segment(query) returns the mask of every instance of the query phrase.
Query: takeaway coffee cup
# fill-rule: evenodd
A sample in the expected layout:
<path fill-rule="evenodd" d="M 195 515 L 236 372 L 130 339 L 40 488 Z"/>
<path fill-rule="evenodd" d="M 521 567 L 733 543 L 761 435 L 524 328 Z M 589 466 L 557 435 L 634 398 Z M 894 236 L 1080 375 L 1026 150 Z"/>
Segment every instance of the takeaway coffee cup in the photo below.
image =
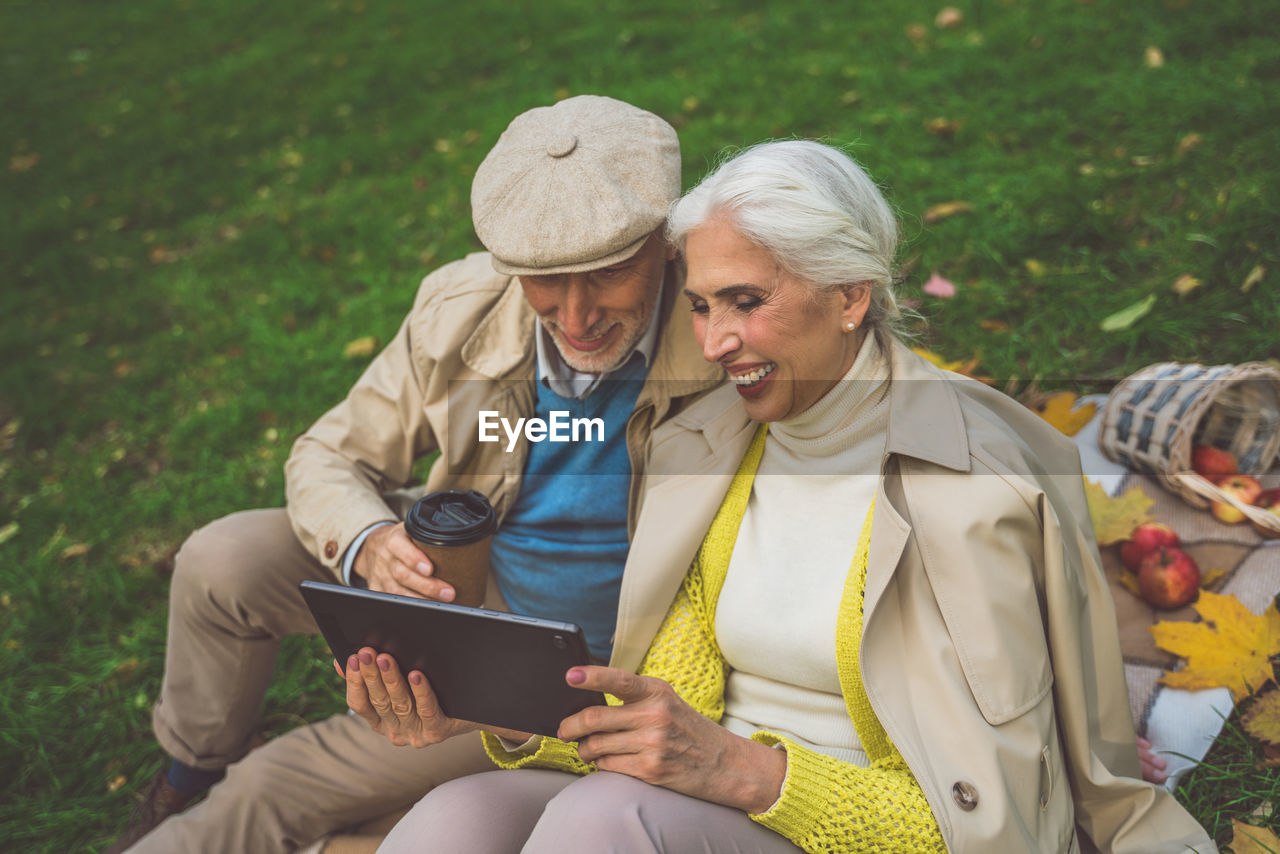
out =
<path fill-rule="evenodd" d="M 454 603 L 474 607 L 482 606 L 490 567 L 489 556 L 491 539 L 497 525 L 495 513 L 486 496 L 474 490 L 462 491 L 449 490 L 432 493 L 421 498 L 408 511 L 405 521 L 406 533 L 432 561 L 435 576 L 453 586 L 456 592 Z"/>

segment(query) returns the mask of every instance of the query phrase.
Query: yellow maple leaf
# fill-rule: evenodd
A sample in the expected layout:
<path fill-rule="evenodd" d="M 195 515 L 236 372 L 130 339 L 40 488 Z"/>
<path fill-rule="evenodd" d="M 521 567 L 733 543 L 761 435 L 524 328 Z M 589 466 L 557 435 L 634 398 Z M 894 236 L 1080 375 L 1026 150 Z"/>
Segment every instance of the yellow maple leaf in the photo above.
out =
<path fill-rule="evenodd" d="M 1085 479 L 1085 490 L 1091 519 L 1098 545 L 1103 546 L 1121 542 L 1130 538 L 1135 528 L 1150 519 L 1148 511 L 1154 502 L 1136 485 L 1121 495 L 1112 499 L 1101 486 Z"/>
<path fill-rule="evenodd" d="M 1200 586 L 1203 588 L 1210 588 L 1227 575 L 1227 570 L 1220 568 L 1215 568 L 1202 571 Z"/>
<path fill-rule="evenodd" d="M 1270 657 L 1280 654 L 1280 614 L 1274 601 L 1262 616 L 1253 614 L 1235 597 L 1202 590 L 1193 606 L 1202 618 L 1202 622 L 1161 622 L 1149 628 L 1158 647 L 1187 659 L 1187 666 L 1180 670 L 1165 673 L 1158 681 L 1171 687 L 1193 690 L 1227 686 L 1237 702 L 1270 681 L 1274 676 Z"/>
<path fill-rule="evenodd" d="M 934 352 L 921 347 L 911 347 L 912 351 L 939 368 L 966 376 L 984 382 L 988 382 L 989 378 L 974 373 L 981 361 L 977 355 L 966 361 L 948 361 L 943 357 Z"/>
<path fill-rule="evenodd" d="M 1261 741 L 1280 746 L 1280 690 L 1271 690 L 1260 696 L 1253 702 L 1248 711 L 1241 719 L 1245 732 Z"/>
<path fill-rule="evenodd" d="M 1074 393 L 1065 391 L 1052 394 L 1037 411 L 1042 418 L 1067 436 L 1073 436 L 1092 420 L 1097 410 L 1096 404 L 1092 402 L 1077 406 L 1079 399 Z"/>
<path fill-rule="evenodd" d="M 1246 824 L 1238 819 L 1232 819 L 1233 837 L 1229 848 L 1235 854 L 1280 854 L 1280 839 L 1269 829 Z"/>
<path fill-rule="evenodd" d="M 1136 573 L 1127 570 L 1123 570 L 1118 577 L 1118 582 L 1136 597 L 1142 598 L 1141 590 Z"/>
<path fill-rule="evenodd" d="M 373 355 L 376 351 L 379 345 L 379 339 L 375 336 L 366 336 L 349 341 L 344 348 L 343 354 L 345 358 L 350 359 L 364 358 Z"/>

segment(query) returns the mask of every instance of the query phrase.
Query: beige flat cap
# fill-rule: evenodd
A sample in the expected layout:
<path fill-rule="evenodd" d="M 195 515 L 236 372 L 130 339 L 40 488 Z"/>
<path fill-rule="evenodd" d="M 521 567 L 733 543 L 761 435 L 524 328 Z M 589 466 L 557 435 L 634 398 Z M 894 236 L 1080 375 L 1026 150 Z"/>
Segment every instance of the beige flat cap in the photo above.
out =
<path fill-rule="evenodd" d="M 681 194 L 681 163 L 677 133 L 666 121 L 649 112 L 609 97 L 582 95 L 524 112 L 513 120 L 477 170 L 471 193 L 474 229 L 499 272 L 515 276 L 588 271 L 620 262 L 636 252 L 650 233 L 664 222 L 668 206 Z"/>

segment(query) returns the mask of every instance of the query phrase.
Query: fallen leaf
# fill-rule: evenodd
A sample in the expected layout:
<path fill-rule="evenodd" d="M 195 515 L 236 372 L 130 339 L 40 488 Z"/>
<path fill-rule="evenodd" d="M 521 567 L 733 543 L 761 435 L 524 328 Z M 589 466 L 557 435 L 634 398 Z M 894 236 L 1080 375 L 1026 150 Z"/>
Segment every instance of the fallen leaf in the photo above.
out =
<path fill-rule="evenodd" d="M 1100 325 L 1101 330 L 1107 332 L 1121 331 L 1130 327 L 1138 320 L 1150 312 L 1156 301 L 1156 294 L 1150 294 L 1144 299 L 1112 314 L 1103 319 Z"/>
<path fill-rule="evenodd" d="M 1099 485 L 1085 478 L 1085 490 L 1091 519 L 1098 545 L 1103 546 L 1128 540 L 1136 527 L 1150 519 L 1148 511 L 1153 502 L 1139 486 L 1132 487 L 1119 496 L 1113 498 Z"/>
<path fill-rule="evenodd" d="M 1207 588 L 1211 587 L 1227 575 L 1227 570 L 1220 568 L 1215 568 L 1207 571 L 1202 571 L 1200 586 L 1202 588 Z"/>
<path fill-rule="evenodd" d="M 1237 702 L 1273 679 L 1273 668 L 1269 657 L 1280 654 L 1280 614 L 1274 600 L 1262 616 L 1254 615 L 1235 597 L 1202 590 L 1193 606 L 1202 618 L 1201 622 L 1162 622 L 1148 628 L 1158 647 L 1187 659 L 1187 667 L 1164 674 L 1158 681 L 1171 687 L 1195 690 L 1216 687 L 1228 687 Z"/>
<path fill-rule="evenodd" d="M 925 284 L 922 289 L 924 293 L 941 298 L 946 299 L 953 297 L 956 292 L 956 286 L 950 281 L 944 278 L 935 272 L 932 272 L 930 277 Z"/>
<path fill-rule="evenodd" d="M 927 28 L 923 25 L 918 23 L 914 23 L 909 25 L 904 29 L 907 37 L 917 48 L 922 46 L 928 35 Z"/>
<path fill-rule="evenodd" d="M 62 560 L 67 560 L 85 555 L 90 551 L 90 544 L 80 543 L 65 547 L 60 554 Z"/>
<path fill-rule="evenodd" d="M 1164 64 L 1164 55 L 1160 48 L 1153 46 L 1148 46 L 1144 52 L 1144 64 L 1150 68 L 1161 68 Z"/>
<path fill-rule="evenodd" d="M 1263 744 L 1263 760 L 1259 763 L 1262 767 L 1273 768 L 1280 768 L 1280 745 Z"/>
<path fill-rule="evenodd" d="M 108 781 L 107 785 L 108 791 L 113 792 L 117 791 L 125 785 L 128 779 L 123 774 L 119 774 Z"/>
<path fill-rule="evenodd" d="M 1280 854 L 1280 839 L 1269 829 L 1246 824 L 1238 819 L 1232 819 L 1233 837 L 1229 848 L 1235 854 Z"/>
<path fill-rule="evenodd" d="M 940 137 L 948 137 L 952 136 L 961 129 L 962 124 L 957 120 L 940 117 L 936 117 L 925 122 L 925 127 L 928 132 Z"/>
<path fill-rule="evenodd" d="M 940 10 L 935 18 L 935 27 L 942 29 L 952 29 L 958 27 L 963 21 L 963 15 L 961 11 L 955 7 L 948 6 Z"/>
<path fill-rule="evenodd" d="M 1074 436 L 1093 419 L 1097 411 L 1097 405 L 1091 401 L 1080 406 L 1078 395 L 1064 391 L 1052 395 L 1037 411 L 1042 418 L 1067 436 Z"/>
<path fill-rule="evenodd" d="M 973 212 L 973 206 L 964 201 L 951 201 L 934 205 L 927 209 L 923 218 L 925 223 L 933 223 L 960 214 Z"/>
<path fill-rule="evenodd" d="M 39 154 L 31 153 L 33 154 L 15 155 L 10 158 L 9 165 L 10 171 L 17 172 L 25 172 L 35 167 L 38 163 L 40 159 Z"/>
<path fill-rule="evenodd" d="M 0 528 L 0 544 L 4 543 L 16 536 L 20 529 L 19 524 L 15 521 L 7 524 Z"/>
<path fill-rule="evenodd" d="M 375 336 L 367 336 L 351 340 L 344 348 L 344 357 L 348 359 L 364 358 L 372 355 L 377 349 L 379 345 L 379 339 Z"/>
<path fill-rule="evenodd" d="M 1185 296 L 1205 284 L 1202 280 L 1190 274 L 1181 274 L 1174 282 L 1171 289 L 1180 296 Z"/>
<path fill-rule="evenodd" d="M 1280 690 L 1271 690 L 1255 699 L 1248 711 L 1241 718 L 1242 726 L 1248 734 L 1261 741 L 1280 746 Z"/>
<path fill-rule="evenodd" d="M 1255 287 L 1264 277 L 1266 273 L 1266 269 L 1264 265 L 1259 264 L 1254 267 L 1246 277 L 1240 289 L 1242 293 L 1247 293 Z"/>
<path fill-rule="evenodd" d="M 1034 277 L 1040 277 L 1046 272 L 1046 268 L 1043 263 L 1036 259 L 1028 259 L 1024 261 L 1024 268 Z"/>
<path fill-rule="evenodd" d="M 1136 574 L 1127 570 L 1123 570 L 1118 577 L 1118 582 L 1136 597 L 1142 598 L 1140 586 Z"/>
<path fill-rule="evenodd" d="M 979 364 L 979 360 L 976 356 L 967 361 L 948 361 L 934 352 L 918 347 L 912 347 L 913 352 L 943 370 L 954 372 L 979 380 L 986 381 L 985 378 L 976 376 L 973 372 Z"/>
<path fill-rule="evenodd" d="M 1130 161 L 1131 165 L 1140 168 L 1144 168 L 1153 165 L 1158 162 L 1158 158 L 1144 155 L 1139 155 L 1131 158 Z"/>
<path fill-rule="evenodd" d="M 1182 137 L 1177 146 L 1177 151 L 1179 155 L 1184 155 L 1201 144 L 1203 140 L 1201 135 L 1193 132 Z"/>

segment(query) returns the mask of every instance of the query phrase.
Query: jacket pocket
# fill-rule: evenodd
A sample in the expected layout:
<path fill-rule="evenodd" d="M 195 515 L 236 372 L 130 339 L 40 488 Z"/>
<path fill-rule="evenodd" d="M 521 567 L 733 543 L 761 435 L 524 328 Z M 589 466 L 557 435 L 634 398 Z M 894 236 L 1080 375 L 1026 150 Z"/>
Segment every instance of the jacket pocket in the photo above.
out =
<path fill-rule="evenodd" d="M 1026 513 L 1025 505 L 1009 507 L 1008 495 L 996 487 L 990 475 L 963 479 L 938 477 L 912 484 L 908 502 L 918 493 L 922 496 L 912 507 L 912 525 L 931 590 L 972 695 L 988 724 L 999 726 L 1029 711 L 1051 691 L 1053 679 L 1037 577 L 1041 570 L 1037 563 L 1043 548 L 1039 528 Z M 922 494 L 926 489 L 981 508 L 982 512 L 941 512 L 937 501 L 925 502 Z"/>

